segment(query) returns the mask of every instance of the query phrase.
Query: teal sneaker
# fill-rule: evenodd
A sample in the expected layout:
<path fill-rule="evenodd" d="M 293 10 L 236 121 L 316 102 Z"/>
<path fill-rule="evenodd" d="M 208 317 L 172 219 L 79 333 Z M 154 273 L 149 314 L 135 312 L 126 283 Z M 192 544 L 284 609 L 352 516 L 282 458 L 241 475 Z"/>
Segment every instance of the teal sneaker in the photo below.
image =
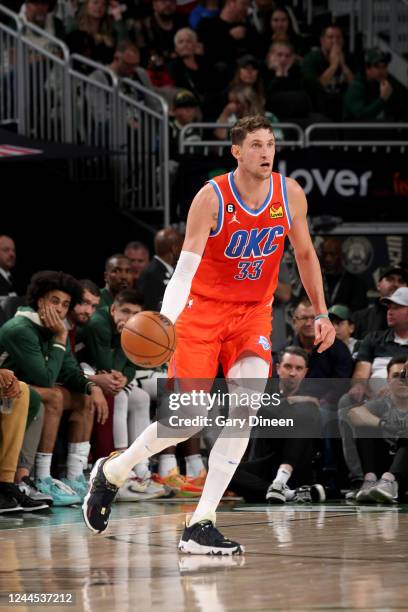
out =
<path fill-rule="evenodd" d="M 53 506 L 68 506 L 81 503 L 81 498 L 73 489 L 66 484 L 58 480 L 51 477 L 47 477 L 45 478 L 36 480 L 35 484 L 37 489 L 43 493 L 52 496 L 53 500 Z"/>
<path fill-rule="evenodd" d="M 69 487 L 81 498 L 81 502 L 83 501 L 86 494 L 88 490 L 88 484 L 83 474 L 82 474 L 71 480 L 64 478 L 62 480 L 62 482 Z"/>

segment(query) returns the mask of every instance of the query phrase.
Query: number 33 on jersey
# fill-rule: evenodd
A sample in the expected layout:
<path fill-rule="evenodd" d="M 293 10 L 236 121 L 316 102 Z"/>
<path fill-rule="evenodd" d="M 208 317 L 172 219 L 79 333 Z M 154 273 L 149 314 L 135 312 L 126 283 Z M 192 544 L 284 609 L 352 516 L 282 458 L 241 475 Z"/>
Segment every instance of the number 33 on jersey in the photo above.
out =
<path fill-rule="evenodd" d="M 202 260 L 193 281 L 192 292 L 223 301 L 254 302 L 272 298 L 277 285 L 280 261 L 283 253 L 285 237 L 291 226 L 291 218 L 287 199 L 285 177 L 277 173 L 272 173 L 268 195 L 262 205 L 256 210 L 250 209 L 240 197 L 234 183 L 234 176 L 232 172 L 214 178 L 210 182 L 218 197 L 219 209 L 217 229 L 210 233 Z"/>

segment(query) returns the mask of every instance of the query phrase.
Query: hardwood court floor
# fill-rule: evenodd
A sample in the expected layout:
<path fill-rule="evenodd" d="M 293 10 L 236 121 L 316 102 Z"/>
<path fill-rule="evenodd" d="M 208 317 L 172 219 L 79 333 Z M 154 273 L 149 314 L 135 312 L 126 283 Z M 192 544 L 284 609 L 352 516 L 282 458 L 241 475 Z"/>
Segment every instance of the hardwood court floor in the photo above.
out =
<path fill-rule="evenodd" d="M 259 611 L 280 610 L 284 611 L 337 610 L 379 611 L 408 610 L 408 508 L 403 506 L 387 507 L 356 507 L 340 503 L 336 505 L 272 507 L 226 504 L 218 516 L 218 525 L 226 535 L 246 545 L 246 556 L 232 558 L 180 556 L 176 549 L 185 513 L 192 510 L 191 504 L 150 503 L 115 504 L 107 536 L 92 535 L 82 523 L 80 509 L 56 509 L 51 517 L 35 516 L 20 518 L 0 518 L 0 610 L 29 610 L 33 606 L 19 607 L 7 605 L 7 593 L 72 592 L 75 598 L 75 605 L 35 606 L 35 610 L 62 610 L 94 612 L 133 612 L 137 611 L 190 612 Z"/>

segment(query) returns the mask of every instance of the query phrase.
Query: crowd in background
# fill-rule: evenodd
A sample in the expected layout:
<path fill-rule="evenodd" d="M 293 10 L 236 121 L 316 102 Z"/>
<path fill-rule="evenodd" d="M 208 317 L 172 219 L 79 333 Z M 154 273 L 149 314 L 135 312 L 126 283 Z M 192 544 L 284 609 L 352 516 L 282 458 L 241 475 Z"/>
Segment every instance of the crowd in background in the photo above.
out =
<path fill-rule="evenodd" d="M 265 113 L 273 121 L 291 121 L 303 126 L 318 121 L 407 121 L 407 91 L 387 72 L 391 56 L 377 48 L 363 49 L 360 36 L 356 37 L 356 53 L 349 53 L 344 27 L 348 19 L 336 20 L 328 12 L 308 25 L 300 3 L 280 2 L 273 0 L 215 0 L 184 2 L 173 0 L 128 0 L 124 2 L 112 0 L 29 0 L 22 4 L 12 0 L 13 7 L 23 19 L 65 41 L 70 50 L 109 67 L 120 78 L 131 78 L 163 95 L 169 101 L 174 116 L 172 133 L 193 120 L 230 123 L 247 114 Z M 27 35 L 37 45 L 47 47 L 50 43 L 36 31 L 28 31 Z M 83 65 L 80 69 L 92 73 L 96 81 L 102 77 L 93 68 Z M 223 129 L 215 132 L 217 138 L 224 139 Z M 188 92 L 188 96 L 177 98 L 179 92 Z"/>
<path fill-rule="evenodd" d="M 107 259 L 98 279 L 77 279 L 63 272 L 44 270 L 33 275 L 26 290 L 18 290 L 13 275 L 16 259 L 15 243 L 10 236 L 0 235 L 0 512 L 30 511 L 80 503 L 86 493 L 88 466 L 113 450 L 124 450 L 156 417 L 158 380 L 166 376 L 166 366 L 150 370 L 137 367 L 122 351 L 119 336 L 128 318 L 144 309 L 159 310 L 166 286 L 172 275 L 180 253 L 183 237 L 175 228 L 164 228 L 155 234 L 153 257 L 144 243 L 134 240 Z M 337 332 L 334 344 L 322 354 L 314 346 L 314 313 L 312 305 L 289 276 L 286 262 L 282 261 L 273 310 L 273 371 L 267 390 L 280 392 L 280 406 L 262 406 L 259 413 L 263 418 L 295 418 L 297 433 L 280 430 L 271 437 L 265 428 L 255 427 L 248 453 L 232 480 L 227 496 L 238 496 L 249 502 L 302 503 L 342 497 L 361 503 L 393 503 L 406 494 L 408 470 L 408 387 L 405 375 L 408 358 L 408 265 L 402 261 L 376 269 L 376 298 L 369 302 L 362 278 L 344 269 L 341 240 L 330 235 L 322 240 L 319 250 L 329 314 Z M 199 497 L 206 478 L 206 459 L 217 432 L 207 427 L 202 434 L 137 465 L 119 491 L 117 501 L 139 501 L 168 496 Z"/>

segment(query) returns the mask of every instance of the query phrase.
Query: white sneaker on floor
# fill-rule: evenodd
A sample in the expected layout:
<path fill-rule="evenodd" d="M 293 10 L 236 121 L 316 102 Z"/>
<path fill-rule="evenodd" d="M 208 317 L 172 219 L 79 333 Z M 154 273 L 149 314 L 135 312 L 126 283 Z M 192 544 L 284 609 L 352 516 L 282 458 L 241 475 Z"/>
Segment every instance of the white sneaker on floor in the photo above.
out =
<path fill-rule="evenodd" d="M 396 480 L 392 481 L 385 479 L 381 478 L 375 485 L 371 490 L 371 496 L 373 500 L 379 503 L 396 503 L 398 499 L 398 483 Z"/>
<path fill-rule="evenodd" d="M 129 502 L 134 501 L 143 501 L 166 496 L 168 492 L 167 488 L 149 478 L 144 480 L 137 478 L 128 478 L 119 490 L 115 501 Z"/>

